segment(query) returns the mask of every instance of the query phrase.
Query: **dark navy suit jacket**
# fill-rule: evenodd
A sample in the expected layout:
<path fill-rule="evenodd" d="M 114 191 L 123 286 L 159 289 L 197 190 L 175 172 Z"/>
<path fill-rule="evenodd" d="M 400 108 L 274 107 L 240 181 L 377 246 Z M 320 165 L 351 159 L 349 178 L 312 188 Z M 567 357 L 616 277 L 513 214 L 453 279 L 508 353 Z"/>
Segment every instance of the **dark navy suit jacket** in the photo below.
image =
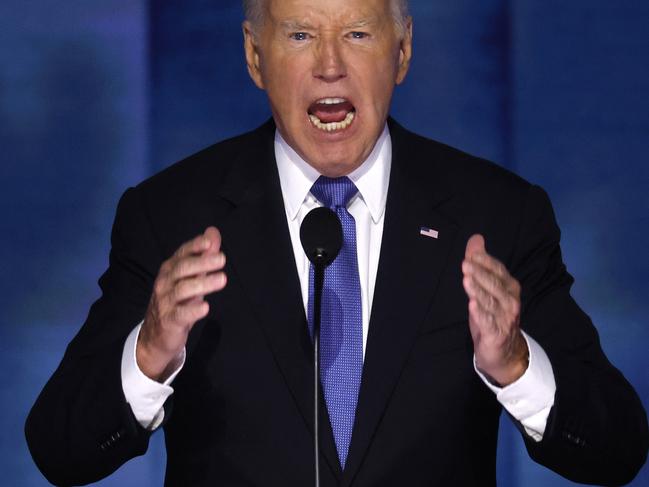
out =
<path fill-rule="evenodd" d="M 501 405 L 474 372 L 461 265 L 467 240 L 474 232 L 484 234 L 489 252 L 501 260 L 522 284 L 522 327 L 543 346 L 554 368 L 557 392 L 543 440 L 538 444 L 524 435 L 529 454 L 539 462 L 576 481 L 616 484 L 631 480 L 644 461 L 647 450 L 647 417 L 633 389 L 605 357 L 591 322 L 568 294 L 572 281 L 561 260 L 558 229 L 546 194 L 539 188 L 493 164 L 413 134 L 389 120 L 393 155 L 382 244 L 355 425 L 346 470 L 341 471 L 326 413 L 322 407 L 322 486 L 495 486 L 496 443 Z M 165 432 L 168 458 L 166 486 L 305 486 L 313 483 L 311 348 L 274 157 L 274 124 L 269 122 L 253 132 L 219 143 L 169 168 L 125 193 L 120 202 L 113 230 L 110 266 L 99 282 L 103 292 L 29 416 L 25 430 L 34 460 L 50 480 L 63 486 L 93 481 L 109 474 L 128 459 L 145 452 L 150 434 L 136 423 L 121 389 L 120 363 L 124 339 L 144 315 L 158 268 L 181 244 L 215 224 L 222 232 L 229 282 L 222 292 L 209 296 L 210 314 L 195 326 L 188 340 L 186 365 L 174 382 L 175 392 L 165 405 Z M 439 239 L 421 237 L 421 226 L 437 229 Z"/>

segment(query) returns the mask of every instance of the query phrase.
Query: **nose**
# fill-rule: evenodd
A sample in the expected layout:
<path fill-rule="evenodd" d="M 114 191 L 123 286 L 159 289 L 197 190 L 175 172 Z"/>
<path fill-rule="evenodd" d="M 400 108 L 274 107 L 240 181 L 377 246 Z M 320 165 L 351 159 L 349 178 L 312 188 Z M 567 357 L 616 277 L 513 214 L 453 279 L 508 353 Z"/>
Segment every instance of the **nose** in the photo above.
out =
<path fill-rule="evenodd" d="M 314 68 L 314 77 L 327 82 L 334 82 L 347 76 L 346 67 L 339 40 L 332 36 L 324 36 L 319 39 L 316 56 L 316 62 Z"/>

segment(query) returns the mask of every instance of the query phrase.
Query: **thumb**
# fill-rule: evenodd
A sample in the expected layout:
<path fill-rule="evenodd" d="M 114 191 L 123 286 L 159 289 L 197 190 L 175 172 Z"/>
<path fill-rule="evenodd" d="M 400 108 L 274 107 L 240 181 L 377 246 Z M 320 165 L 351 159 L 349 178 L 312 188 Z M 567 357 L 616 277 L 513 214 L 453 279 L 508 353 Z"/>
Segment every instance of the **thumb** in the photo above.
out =
<path fill-rule="evenodd" d="M 221 235 L 219 231 L 216 227 L 210 226 L 205 230 L 204 235 L 210 242 L 209 251 L 214 251 L 218 252 L 220 250 L 221 242 Z"/>
<path fill-rule="evenodd" d="M 465 258 L 469 260 L 473 254 L 480 253 L 486 253 L 485 245 L 485 241 L 483 236 L 479 234 L 474 234 L 468 240 L 465 252 Z"/>

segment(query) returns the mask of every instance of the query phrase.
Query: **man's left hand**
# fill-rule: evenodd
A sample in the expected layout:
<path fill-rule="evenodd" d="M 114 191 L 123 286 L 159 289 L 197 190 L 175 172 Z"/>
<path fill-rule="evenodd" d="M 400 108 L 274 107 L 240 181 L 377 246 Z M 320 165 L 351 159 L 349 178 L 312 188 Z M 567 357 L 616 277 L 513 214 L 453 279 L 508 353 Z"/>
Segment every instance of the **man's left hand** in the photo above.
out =
<path fill-rule="evenodd" d="M 486 252 L 484 237 L 477 234 L 468 239 L 462 270 L 464 275 L 463 285 L 469 298 L 469 326 L 473 341 L 476 364 L 479 370 L 492 381 L 502 387 L 511 384 L 523 375 L 528 365 L 528 348 L 520 329 L 521 287 L 518 281 L 512 277 L 504 265 Z"/>

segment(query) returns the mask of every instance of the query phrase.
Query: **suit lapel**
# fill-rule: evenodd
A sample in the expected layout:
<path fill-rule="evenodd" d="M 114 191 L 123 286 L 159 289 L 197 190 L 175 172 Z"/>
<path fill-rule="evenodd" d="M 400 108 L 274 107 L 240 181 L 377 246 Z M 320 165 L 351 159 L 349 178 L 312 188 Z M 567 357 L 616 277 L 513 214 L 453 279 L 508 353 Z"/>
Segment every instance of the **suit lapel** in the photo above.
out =
<path fill-rule="evenodd" d="M 381 250 L 371 314 L 363 374 L 349 456 L 343 476 L 342 486 L 351 484 L 366 454 L 405 364 L 419 328 L 427 314 L 441 274 L 456 236 L 457 226 L 436 210 L 448 197 L 448 188 L 421 173 L 419 168 L 432 166 L 431 161 L 417 161 L 419 156 L 405 131 L 391 121 L 390 126 L 393 148 L 392 164 Z M 420 235 L 421 227 L 427 227 L 438 231 L 438 239 Z"/>
<path fill-rule="evenodd" d="M 411 135 L 390 120 L 393 157 L 381 250 L 362 379 L 353 434 L 345 471 L 341 471 L 325 406 L 321 403 L 321 450 L 335 477 L 345 486 L 351 484 L 367 453 L 415 340 L 417 332 L 428 313 L 439 279 L 456 236 L 457 225 L 439 210 L 451 194 L 443 181 L 436 179 L 434 157 L 423 160 Z M 309 431 L 313 432 L 312 346 L 308 334 L 294 259 L 274 156 L 274 125 L 270 123 L 258 130 L 259 140 L 244 153 L 218 192 L 234 206 L 222 227 L 224 251 L 228 257 L 228 264 L 247 297 L 274 357 Z M 421 226 L 439 231 L 438 239 L 420 235 Z"/>
<path fill-rule="evenodd" d="M 243 155 L 219 193 L 235 205 L 222 228 L 224 251 L 228 258 L 230 272 L 234 273 L 249 301 L 275 359 L 309 431 L 313 434 L 313 382 L 312 345 L 308 332 L 301 294 L 274 155 L 274 125 L 270 123 L 260 129 L 262 137 L 259 144 L 252 144 L 248 154 Z M 336 478 L 340 478 L 340 467 L 328 418 L 324 412 L 321 421 L 321 451 Z"/>

